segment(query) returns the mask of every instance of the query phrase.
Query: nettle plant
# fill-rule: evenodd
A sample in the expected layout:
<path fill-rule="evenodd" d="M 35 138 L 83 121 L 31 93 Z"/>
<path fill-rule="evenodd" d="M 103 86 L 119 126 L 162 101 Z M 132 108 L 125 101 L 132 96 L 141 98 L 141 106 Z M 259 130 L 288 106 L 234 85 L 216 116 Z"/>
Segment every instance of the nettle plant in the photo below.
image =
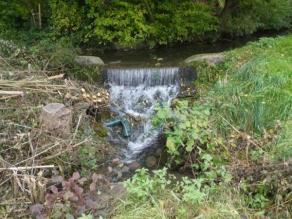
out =
<path fill-rule="evenodd" d="M 173 109 L 166 107 L 158 107 L 152 123 L 156 126 L 162 126 L 167 139 L 166 144 L 167 151 L 171 156 L 173 161 L 178 164 L 184 163 L 185 164 L 189 164 L 192 168 L 204 170 L 208 169 L 211 165 L 209 161 L 213 160 L 213 153 L 217 150 L 218 146 L 222 144 L 222 140 L 216 136 L 216 132 L 211 128 L 210 113 L 210 107 L 206 104 L 193 104 L 192 106 L 186 101 L 175 101 Z"/>
<path fill-rule="evenodd" d="M 182 166 L 185 169 L 191 170 L 193 175 L 197 177 L 202 177 L 208 181 L 213 182 L 218 182 L 225 181 L 225 177 L 230 178 L 226 173 L 223 165 L 224 159 L 228 158 L 228 152 L 224 148 L 222 138 L 218 137 L 214 128 L 212 128 L 211 113 L 211 108 L 208 104 L 198 103 L 191 104 L 186 101 L 174 101 L 174 108 L 166 107 L 161 107 L 157 108 L 157 112 L 153 120 L 153 125 L 162 127 L 166 138 L 166 145 L 167 151 L 170 156 L 170 164 L 174 164 Z"/>
<path fill-rule="evenodd" d="M 168 178 L 167 173 L 167 169 L 165 168 L 158 170 L 153 171 L 153 175 L 151 176 L 148 170 L 144 168 L 142 168 L 137 170 L 134 176 L 126 181 L 125 182 L 124 184 L 127 189 L 129 197 L 135 201 L 143 200 L 143 201 L 150 198 L 151 199 L 156 196 L 160 196 L 158 195 L 166 189 L 166 188 L 171 182 Z"/>
<path fill-rule="evenodd" d="M 173 199 L 175 196 L 175 201 L 179 203 L 198 204 L 202 202 L 207 198 L 209 194 L 216 191 L 217 185 L 221 183 L 225 184 L 230 182 L 230 175 L 223 167 L 220 171 L 222 181 L 218 184 L 218 174 L 213 176 L 209 175 L 201 176 L 194 179 L 187 177 L 183 177 L 180 179 L 176 178 L 176 176 L 168 173 L 166 168 L 161 169 L 150 172 L 146 169 L 143 168 L 136 171 L 135 175 L 131 178 L 124 182 L 124 184 L 127 190 L 128 201 L 135 203 L 138 203 L 148 201 L 155 203 L 162 198 L 167 198 L 167 196 L 171 194 L 168 198 Z"/>

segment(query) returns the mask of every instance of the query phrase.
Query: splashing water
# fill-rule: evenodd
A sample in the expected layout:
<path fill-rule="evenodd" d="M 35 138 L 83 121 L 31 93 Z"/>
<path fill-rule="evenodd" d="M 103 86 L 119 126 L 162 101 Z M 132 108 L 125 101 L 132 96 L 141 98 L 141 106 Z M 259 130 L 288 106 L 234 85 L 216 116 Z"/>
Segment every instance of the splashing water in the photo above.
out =
<path fill-rule="evenodd" d="M 126 159 L 132 159 L 146 148 L 147 148 L 154 144 L 158 137 L 160 131 L 153 129 L 151 122 L 151 116 L 153 115 L 154 109 L 157 104 L 166 104 L 170 105 L 171 100 L 177 95 L 179 90 L 178 81 L 178 76 L 179 68 L 167 68 L 150 68 L 128 69 L 108 69 L 107 72 L 108 82 L 110 86 L 110 99 L 113 111 L 117 113 L 120 117 L 126 114 L 141 119 L 138 126 L 133 128 L 133 134 L 128 140 L 126 154 L 125 152 Z"/>

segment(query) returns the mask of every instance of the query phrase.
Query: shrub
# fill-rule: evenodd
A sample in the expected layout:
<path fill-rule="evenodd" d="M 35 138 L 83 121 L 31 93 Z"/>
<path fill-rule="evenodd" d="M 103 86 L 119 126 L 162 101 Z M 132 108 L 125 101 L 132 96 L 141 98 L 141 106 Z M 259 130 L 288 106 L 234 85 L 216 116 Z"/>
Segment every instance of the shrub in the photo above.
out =
<path fill-rule="evenodd" d="M 291 26 L 292 17 L 291 15 L 292 5 L 290 0 L 286 0 L 256 1 L 248 0 L 246 1 L 239 1 L 228 4 L 230 7 L 227 6 L 222 13 L 221 21 L 222 31 L 228 33 L 232 35 L 239 36 L 251 34 L 259 30 L 268 29 L 277 29 L 286 28 Z"/>
<path fill-rule="evenodd" d="M 76 1 L 67 1 L 53 0 L 49 0 L 49 4 L 51 11 L 51 21 L 56 34 L 59 35 L 64 36 L 64 34 L 70 34 L 78 31 L 82 29 L 82 25 L 85 15 L 83 6 L 81 5 Z"/>
<path fill-rule="evenodd" d="M 156 127 L 162 125 L 167 139 L 166 142 L 166 147 L 168 152 L 171 156 L 173 161 L 178 164 L 187 164 L 198 170 L 204 169 L 204 158 L 211 155 L 217 150 L 221 150 L 220 146 L 222 142 L 220 138 L 216 136 L 216 130 L 211 128 L 211 117 L 210 106 L 205 103 L 197 103 L 191 104 L 186 101 L 175 101 L 173 110 L 167 107 L 159 107 L 153 119 L 153 123 Z"/>

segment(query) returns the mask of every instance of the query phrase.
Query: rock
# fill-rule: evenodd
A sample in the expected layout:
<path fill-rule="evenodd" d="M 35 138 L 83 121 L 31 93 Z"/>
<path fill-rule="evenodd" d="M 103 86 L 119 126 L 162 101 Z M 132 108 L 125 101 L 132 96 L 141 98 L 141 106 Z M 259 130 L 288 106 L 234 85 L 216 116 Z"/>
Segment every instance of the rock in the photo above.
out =
<path fill-rule="evenodd" d="M 113 168 L 109 166 L 107 169 L 108 169 L 108 173 L 112 173 L 113 172 Z"/>
<path fill-rule="evenodd" d="M 193 62 L 206 62 L 211 65 L 215 65 L 220 63 L 220 62 L 224 61 L 225 55 L 222 53 L 208 53 L 206 54 L 199 54 L 188 57 L 184 62 L 187 64 L 189 64 Z"/>
<path fill-rule="evenodd" d="M 116 166 L 119 166 L 117 165 L 121 164 L 121 162 L 119 158 L 115 158 L 112 160 L 112 164 Z"/>
<path fill-rule="evenodd" d="M 40 118 L 41 122 L 41 126 L 45 131 L 49 132 L 54 135 L 61 137 L 67 137 L 69 136 L 71 132 L 70 128 L 71 128 L 72 115 L 72 111 L 64 105 L 59 103 L 50 103 L 43 107 L 42 110 Z"/>
<path fill-rule="evenodd" d="M 121 171 L 123 174 L 128 174 L 130 172 L 130 168 L 127 166 L 123 166 L 123 169 L 122 167 Z"/>
<path fill-rule="evenodd" d="M 127 166 L 131 169 L 129 170 L 133 170 L 132 171 L 139 169 L 140 167 L 140 163 L 136 162 L 138 161 L 134 161 L 132 162 Z"/>
<path fill-rule="evenodd" d="M 123 175 L 121 171 L 116 171 L 117 178 L 118 180 L 122 178 L 122 174 Z"/>
<path fill-rule="evenodd" d="M 103 66 L 104 64 L 103 60 L 100 58 L 96 56 L 76 56 L 75 58 L 75 62 L 80 65 L 89 66 L 95 65 L 98 66 Z"/>
<path fill-rule="evenodd" d="M 159 156 L 157 157 L 161 156 L 162 152 L 163 152 L 162 148 L 158 148 L 157 150 L 156 148 L 155 155 L 155 156 Z"/>
<path fill-rule="evenodd" d="M 157 165 L 157 161 L 156 157 L 152 156 L 148 156 L 145 161 L 145 164 L 147 168 L 153 168 Z"/>

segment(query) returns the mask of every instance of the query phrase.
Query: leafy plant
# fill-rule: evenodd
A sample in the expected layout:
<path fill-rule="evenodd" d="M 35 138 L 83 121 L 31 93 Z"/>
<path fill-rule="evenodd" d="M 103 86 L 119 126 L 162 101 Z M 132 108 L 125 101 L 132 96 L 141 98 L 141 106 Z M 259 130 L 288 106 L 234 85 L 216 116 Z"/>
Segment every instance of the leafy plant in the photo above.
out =
<path fill-rule="evenodd" d="M 82 218 L 93 218 L 92 214 L 85 215 L 85 213 L 89 211 L 93 213 L 96 211 L 97 202 L 94 195 L 97 195 L 97 187 L 101 185 L 108 185 L 108 182 L 103 175 L 93 173 L 90 180 L 86 178 L 82 178 L 78 172 L 76 172 L 67 180 L 61 180 L 58 184 L 50 186 L 46 194 L 45 200 L 46 200 L 44 204 L 35 204 L 30 207 L 31 214 L 35 217 L 39 219 L 46 218 L 75 218 L 79 216 Z M 88 189 L 86 182 L 91 182 Z M 88 194 L 90 191 L 91 195 Z"/>
<path fill-rule="evenodd" d="M 130 179 L 125 182 L 125 185 L 129 194 L 130 197 L 134 199 L 141 200 L 150 199 L 159 195 L 160 191 L 165 190 L 166 186 L 170 184 L 170 181 L 166 178 L 167 172 L 166 173 L 166 168 L 160 170 L 156 170 L 152 172 L 155 174 L 151 178 L 147 169 L 142 168 L 137 170 L 135 175 Z"/>
<path fill-rule="evenodd" d="M 191 105 L 186 101 L 176 101 L 173 111 L 168 107 L 157 108 L 157 112 L 153 119 L 153 124 L 156 126 L 162 125 L 164 128 L 164 132 L 167 138 L 166 143 L 166 147 L 168 152 L 173 158 L 176 163 L 184 163 L 197 170 L 207 170 L 205 161 L 208 156 L 212 159 L 213 157 L 212 153 L 217 150 L 219 145 L 222 144 L 221 139 L 216 136 L 216 130 L 211 128 L 210 111 L 210 106 L 206 104 L 196 104 Z"/>
<path fill-rule="evenodd" d="M 242 182 L 241 185 L 240 185 L 244 195 L 243 195 L 245 203 L 251 208 L 258 209 L 263 209 L 268 204 L 269 200 L 267 194 L 269 190 L 267 186 L 263 183 L 259 184 L 254 187 L 251 186 L 246 183 Z"/>
<path fill-rule="evenodd" d="M 43 40 L 40 41 L 29 49 L 28 53 L 30 53 L 36 67 L 47 70 L 59 68 L 63 68 L 73 66 L 74 64 L 74 59 L 76 55 L 77 50 L 73 45 L 70 39 L 70 38 L 65 37 L 65 38 L 60 39 L 57 41 L 53 39 L 55 38 L 47 38 Z"/>
<path fill-rule="evenodd" d="M 211 138 L 212 132 L 209 128 L 209 123 L 210 108 L 206 105 L 199 105 L 195 104 L 190 108 L 187 101 L 177 101 L 175 107 L 175 108 L 172 112 L 168 109 L 163 109 L 158 108 L 155 116 L 153 120 L 154 125 L 161 125 L 161 123 L 165 122 L 165 133 L 167 136 L 167 140 L 166 145 L 169 153 L 173 155 L 178 155 L 181 146 L 186 152 L 191 152 L 196 145 L 203 145 L 208 144 L 211 148 Z"/>
<path fill-rule="evenodd" d="M 82 175 L 86 175 L 91 171 L 93 171 L 97 169 L 97 162 L 98 158 L 97 151 L 95 147 L 96 146 L 86 145 L 79 149 L 78 158 L 79 161 L 81 166 L 82 174 Z"/>
<path fill-rule="evenodd" d="M 127 195 L 120 203 L 117 210 L 123 213 L 117 214 L 115 218 L 142 218 L 150 216 L 156 218 L 168 218 L 172 217 L 181 218 L 193 218 L 200 215 L 198 209 L 204 208 L 204 203 L 211 201 L 211 197 L 217 193 L 219 186 L 228 185 L 227 174 L 225 176 L 226 181 L 219 185 L 216 177 L 214 178 L 207 176 L 201 176 L 194 179 L 187 177 L 178 178 L 175 176 L 168 173 L 166 168 L 154 171 L 152 175 L 148 170 L 144 169 L 137 170 L 136 174 L 130 179 L 126 181 L 125 185 L 127 189 Z M 233 213 L 225 212 L 226 215 L 232 215 Z M 222 173 L 227 172 L 222 170 Z"/>

